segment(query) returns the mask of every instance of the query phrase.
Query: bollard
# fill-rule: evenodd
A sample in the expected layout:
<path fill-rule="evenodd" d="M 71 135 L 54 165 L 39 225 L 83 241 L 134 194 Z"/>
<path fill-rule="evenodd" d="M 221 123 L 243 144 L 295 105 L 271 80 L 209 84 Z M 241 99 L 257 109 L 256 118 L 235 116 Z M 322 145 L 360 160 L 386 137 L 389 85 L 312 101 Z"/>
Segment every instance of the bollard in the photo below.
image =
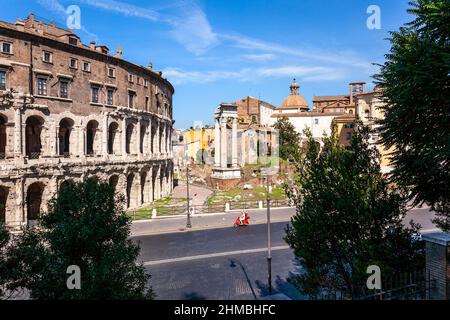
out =
<path fill-rule="evenodd" d="M 225 212 L 229 212 L 230 210 L 230 204 L 227 202 L 225 205 Z"/>
<path fill-rule="evenodd" d="M 263 209 L 263 201 L 258 201 L 258 207 L 259 209 Z"/>
<path fill-rule="evenodd" d="M 153 208 L 152 213 L 152 219 L 155 219 L 157 216 L 157 212 L 156 208 Z"/>

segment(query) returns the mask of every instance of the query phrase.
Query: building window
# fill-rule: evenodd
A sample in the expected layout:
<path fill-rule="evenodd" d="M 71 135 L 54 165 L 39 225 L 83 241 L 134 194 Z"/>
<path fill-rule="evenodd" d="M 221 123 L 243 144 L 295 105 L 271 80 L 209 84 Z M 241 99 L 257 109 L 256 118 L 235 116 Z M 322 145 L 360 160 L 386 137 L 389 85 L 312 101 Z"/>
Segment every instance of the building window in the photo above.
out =
<path fill-rule="evenodd" d="M 63 98 L 68 98 L 68 81 L 64 80 L 61 80 L 60 83 L 60 97 Z"/>
<path fill-rule="evenodd" d="M 43 61 L 47 63 L 52 63 L 52 53 L 47 51 L 44 51 L 43 54 Z"/>
<path fill-rule="evenodd" d="M 135 93 L 133 91 L 129 91 L 128 98 L 128 106 L 129 108 L 133 108 L 134 107 L 134 103 Z"/>
<path fill-rule="evenodd" d="M 134 75 L 130 74 L 128 76 L 128 81 L 131 83 L 133 83 L 133 76 Z"/>
<path fill-rule="evenodd" d="M 319 123 L 319 119 L 314 119 L 315 126 L 316 125 L 320 124 Z"/>
<path fill-rule="evenodd" d="M 141 83 L 141 78 L 139 77 L 137 77 L 137 81 L 136 81 L 139 86 Z"/>
<path fill-rule="evenodd" d="M 4 71 L 0 71 L 0 90 L 6 90 L 6 72 Z"/>
<path fill-rule="evenodd" d="M 345 128 L 350 129 L 354 128 L 353 127 L 353 124 L 351 123 L 346 123 L 345 126 Z"/>
<path fill-rule="evenodd" d="M 89 62 L 83 62 L 83 71 L 88 72 L 92 71 L 91 70 L 91 66 Z"/>
<path fill-rule="evenodd" d="M 91 87 L 91 102 L 94 103 L 98 103 L 99 101 L 99 88 L 98 86 L 95 86 Z"/>
<path fill-rule="evenodd" d="M 77 69 L 77 59 L 73 58 L 70 58 L 69 63 L 69 67 L 75 69 Z"/>
<path fill-rule="evenodd" d="M 7 42 L 3 42 L 1 48 L 2 52 L 8 54 L 12 54 L 12 44 Z"/>
<path fill-rule="evenodd" d="M 78 39 L 74 37 L 69 37 L 69 44 L 76 46 L 78 45 Z"/>
<path fill-rule="evenodd" d="M 114 105 L 114 89 L 108 89 L 107 92 L 107 104 L 110 105 Z"/>
<path fill-rule="evenodd" d="M 144 87 L 146 87 L 147 89 L 148 85 L 148 80 L 146 79 L 144 79 Z"/>
<path fill-rule="evenodd" d="M 108 68 L 108 76 L 112 78 L 115 78 L 115 69 L 113 68 Z"/>
<path fill-rule="evenodd" d="M 150 97 L 146 96 L 145 101 L 145 110 L 148 111 L 149 103 L 149 98 Z"/>
<path fill-rule="evenodd" d="M 346 140 L 351 140 L 352 136 L 353 135 L 349 132 L 347 132 L 346 135 Z"/>
<path fill-rule="evenodd" d="M 37 91 L 38 95 L 46 96 L 47 94 L 47 79 L 45 78 L 38 78 L 37 81 Z"/>

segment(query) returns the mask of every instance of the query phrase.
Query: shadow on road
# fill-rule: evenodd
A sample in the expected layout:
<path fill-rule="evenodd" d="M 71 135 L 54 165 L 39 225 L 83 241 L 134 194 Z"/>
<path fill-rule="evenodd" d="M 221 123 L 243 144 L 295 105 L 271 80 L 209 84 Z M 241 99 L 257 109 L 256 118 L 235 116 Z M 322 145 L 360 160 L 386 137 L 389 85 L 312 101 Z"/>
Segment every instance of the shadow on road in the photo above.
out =
<path fill-rule="evenodd" d="M 253 296 L 256 301 L 257 299 L 257 297 L 252 285 L 251 281 L 244 266 L 243 265 L 238 259 L 232 260 L 234 259 L 230 259 L 230 266 L 231 268 L 235 268 L 236 266 L 235 261 L 238 263 L 241 268 L 243 272 L 247 282 L 249 286 Z"/>
<path fill-rule="evenodd" d="M 190 292 L 188 293 L 184 293 L 184 299 L 187 300 L 198 300 L 202 301 L 203 300 L 207 300 L 206 297 L 200 295 L 196 292 Z"/>

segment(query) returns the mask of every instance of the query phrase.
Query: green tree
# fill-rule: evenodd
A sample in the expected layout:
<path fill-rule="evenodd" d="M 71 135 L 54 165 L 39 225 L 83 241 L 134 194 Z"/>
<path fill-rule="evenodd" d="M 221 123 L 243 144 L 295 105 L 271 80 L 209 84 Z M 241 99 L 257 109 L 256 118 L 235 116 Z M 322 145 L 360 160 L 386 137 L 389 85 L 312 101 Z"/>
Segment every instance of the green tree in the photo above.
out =
<path fill-rule="evenodd" d="M 0 220 L 0 299 L 5 296 L 6 292 L 6 288 L 9 280 L 8 278 L 9 272 L 6 265 L 6 257 L 7 247 L 10 239 L 10 235 L 4 224 Z"/>
<path fill-rule="evenodd" d="M 278 130 L 279 134 L 279 157 L 284 160 L 289 160 L 292 158 L 297 161 L 300 157 L 300 149 L 299 145 L 300 141 L 300 135 L 292 124 L 289 119 L 285 117 L 280 117 L 277 121 L 273 127 Z"/>
<path fill-rule="evenodd" d="M 8 254 L 8 264 L 17 271 L 14 277 L 14 288 L 28 288 L 32 299 L 153 299 L 153 292 L 148 286 L 149 277 L 142 264 L 136 264 L 140 248 L 129 239 L 130 229 L 130 220 L 122 209 L 123 197 L 115 194 L 114 188 L 107 183 L 100 183 L 93 179 L 84 182 L 67 184 L 49 203 L 49 211 L 42 216 L 39 227 L 28 229 L 19 237 Z M 80 266 L 81 272 L 81 290 L 69 290 L 66 285 L 68 277 L 67 268 L 72 265 Z"/>
<path fill-rule="evenodd" d="M 408 190 L 415 204 L 426 203 L 438 212 L 437 224 L 442 230 L 450 232 L 450 64 L 450 0 L 420 0 L 409 3 L 413 7 L 409 10 L 416 18 L 396 32 L 392 32 L 390 40 L 392 47 L 380 72 L 375 78 L 379 86 L 386 105 L 383 109 L 385 116 L 380 122 L 381 142 L 387 146 L 396 148 L 392 154 L 393 168 L 391 179 L 399 186 Z"/>
<path fill-rule="evenodd" d="M 423 257 L 423 249 L 420 243 L 411 241 L 411 236 L 418 231 L 418 226 L 411 223 L 411 228 L 405 228 L 401 222 L 406 213 L 404 197 L 398 191 L 390 189 L 380 170 L 378 150 L 369 144 L 369 130 L 357 121 L 350 150 L 346 150 L 339 142 L 336 133 L 336 125 L 333 126 L 333 134 L 329 137 L 324 137 L 324 144 L 321 151 L 320 145 L 313 140 L 311 133 L 307 131 L 308 147 L 305 153 L 297 164 L 297 179 L 287 191 L 297 208 L 297 213 L 292 220 L 292 226 L 287 228 L 286 242 L 293 248 L 296 258 L 304 272 L 293 279 L 293 283 L 304 293 L 314 298 L 319 294 L 338 292 L 347 297 L 354 298 L 364 294 L 367 277 L 367 266 L 378 265 L 384 277 L 400 272 L 407 272 L 422 267 Z"/>

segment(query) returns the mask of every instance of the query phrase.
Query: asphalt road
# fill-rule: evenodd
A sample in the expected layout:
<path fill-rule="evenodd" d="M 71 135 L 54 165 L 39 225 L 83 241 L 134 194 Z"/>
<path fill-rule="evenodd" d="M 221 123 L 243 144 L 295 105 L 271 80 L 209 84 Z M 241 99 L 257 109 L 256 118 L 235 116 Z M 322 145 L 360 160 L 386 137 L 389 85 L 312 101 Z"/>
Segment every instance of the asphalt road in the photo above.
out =
<path fill-rule="evenodd" d="M 230 227 L 218 229 L 137 237 L 133 238 L 141 245 L 141 260 L 146 263 L 152 278 L 151 283 L 157 294 L 159 299 L 216 299 L 220 300 L 241 299 L 257 299 L 268 294 L 267 252 L 266 254 L 267 236 L 267 225 L 260 224 L 236 229 Z M 287 246 L 283 239 L 287 222 L 272 224 L 272 244 L 274 248 L 272 264 L 274 292 L 281 292 L 295 299 L 301 298 L 298 293 L 286 280 L 297 268 L 294 261 L 292 252 Z"/>
<path fill-rule="evenodd" d="M 204 218 L 192 221 L 197 223 L 198 230 L 184 231 L 185 219 L 175 219 L 168 221 L 152 221 L 151 233 L 158 229 L 158 223 L 169 230 L 175 226 L 177 231 L 165 231 L 160 234 L 145 234 L 145 224 L 139 226 L 140 235 L 136 235 L 133 239 L 141 245 L 141 259 L 152 276 L 151 283 L 159 299 L 216 299 L 220 300 L 241 299 L 258 299 L 268 294 L 267 263 L 267 225 L 262 223 L 265 216 L 264 211 L 255 211 L 251 213 L 257 222 L 247 227 L 235 229 L 231 227 L 234 214 Z M 293 258 L 293 254 L 284 241 L 285 229 L 290 216 L 295 212 L 291 209 L 279 209 L 278 219 L 286 221 L 272 223 L 272 246 L 274 247 L 272 265 L 272 273 L 274 293 L 283 293 L 293 299 L 303 299 L 287 279 L 300 271 Z M 411 219 L 421 224 L 424 232 L 433 232 L 435 228 L 431 221 L 434 215 L 425 208 L 411 210 L 403 222 L 407 225 Z"/>

